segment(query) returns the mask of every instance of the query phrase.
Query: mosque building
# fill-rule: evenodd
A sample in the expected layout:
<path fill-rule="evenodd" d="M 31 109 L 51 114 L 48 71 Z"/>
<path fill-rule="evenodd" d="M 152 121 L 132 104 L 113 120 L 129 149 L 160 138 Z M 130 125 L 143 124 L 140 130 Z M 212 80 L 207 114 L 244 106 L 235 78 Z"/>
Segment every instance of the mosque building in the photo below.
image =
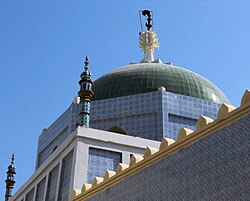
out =
<path fill-rule="evenodd" d="M 114 70 L 93 81 L 90 71 L 92 67 L 87 56 L 84 63 L 84 68 L 79 81 L 80 89 L 77 96 L 66 111 L 47 128 L 42 130 L 38 143 L 36 166 L 35 172 L 10 200 L 17 201 L 77 201 L 88 200 L 92 201 L 133 200 L 236 200 L 247 200 L 250 196 L 249 184 L 250 156 L 250 139 L 249 135 L 250 127 L 250 92 L 246 91 L 243 97 L 241 106 L 235 109 L 220 89 L 207 79 L 187 69 L 154 58 L 154 49 L 160 46 L 155 32 L 152 28 L 152 11 L 144 10 L 141 14 L 147 19 L 146 30 L 139 35 L 139 44 L 143 51 L 145 56 L 138 64 L 132 63 Z"/>

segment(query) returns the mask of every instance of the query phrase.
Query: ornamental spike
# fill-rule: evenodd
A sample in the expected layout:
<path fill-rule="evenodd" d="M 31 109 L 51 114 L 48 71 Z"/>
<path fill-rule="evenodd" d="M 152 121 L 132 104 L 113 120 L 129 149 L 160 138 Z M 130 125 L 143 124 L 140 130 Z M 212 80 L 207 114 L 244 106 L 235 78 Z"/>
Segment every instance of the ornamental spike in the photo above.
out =
<path fill-rule="evenodd" d="M 86 72 L 88 70 L 88 66 L 89 62 L 88 56 L 85 57 L 85 63 L 84 61 L 85 67 L 84 68 Z"/>
<path fill-rule="evenodd" d="M 13 152 L 11 160 L 11 164 L 14 164 L 14 158 L 15 160 L 14 154 Z"/>
<path fill-rule="evenodd" d="M 6 186 L 5 201 L 9 201 L 9 200 L 12 196 L 12 191 L 14 187 L 15 182 L 15 178 L 16 170 L 14 164 L 14 154 L 13 152 L 11 160 L 11 164 L 8 167 L 8 171 L 6 172 L 7 176 L 6 181 L 5 179 Z"/>
<path fill-rule="evenodd" d="M 85 58 L 85 63 L 84 61 L 85 66 L 84 67 L 85 71 L 82 72 L 80 82 L 79 80 L 80 89 L 78 93 L 78 95 L 80 99 L 80 114 L 79 112 L 80 120 L 80 124 L 78 125 L 82 126 L 89 127 L 90 111 L 90 106 L 93 95 L 94 94 L 92 90 L 93 84 L 91 74 L 88 70 L 89 66 L 88 67 L 89 61 L 89 60 L 87 56 Z"/>

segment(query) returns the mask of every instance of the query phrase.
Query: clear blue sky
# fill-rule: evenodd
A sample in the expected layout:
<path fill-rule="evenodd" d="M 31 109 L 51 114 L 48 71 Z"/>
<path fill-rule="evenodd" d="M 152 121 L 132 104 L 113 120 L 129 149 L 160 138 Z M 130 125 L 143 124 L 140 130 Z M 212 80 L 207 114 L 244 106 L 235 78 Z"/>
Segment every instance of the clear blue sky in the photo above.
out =
<path fill-rule="evenodd" d="M 0 147 L 0 199 L 3 200 L 5 186 L 4 182 L 6 169 L 10 161 L 11 153 L 15 151 L 17 172 L 15 191 L 31 176 L 34 171 L 38 137 L 43 127 L 48 127 L 70 104 L 77 93 L 79 76 L 83 68 L 84 55 L 89 55 L 90 61 L 90 69 L 95 79 L 109 71 L 132 62 L 138 62 L 144 57 L 138 46 L 138 33 L 140 29 L 138 10 L 147 8 L 154 11 L 155 31 L 159 34 L 160 50 L 156 52 L 156 58 L 160 58 L 164 62 L 172 61 L 174 65 L 185 67 L 207 78 L 218 86 L 226 95 L 234 106 L 238 106 L 242 95 L 245 89 L 250 88 L 250 1 L 238 0 L 184 0 L 120 1 L 116 0 L 110 1 L 93 0 L 89 1 L 73 0 L 16 1 L 0 1 L 0 84 L 1 88 L 0 111 L 0 129 L 1 134 Z"/>

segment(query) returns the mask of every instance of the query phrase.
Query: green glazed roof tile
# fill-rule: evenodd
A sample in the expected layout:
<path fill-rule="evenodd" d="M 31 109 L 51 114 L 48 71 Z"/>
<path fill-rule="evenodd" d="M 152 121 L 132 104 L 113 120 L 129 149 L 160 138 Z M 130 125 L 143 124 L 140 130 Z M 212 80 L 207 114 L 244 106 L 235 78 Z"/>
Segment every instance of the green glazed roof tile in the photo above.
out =
<path fill-rule="evenodd" d="M 165 90 L 173 93 L 185 95 L 206 100 L 209 100 L 222 103 L 230 103 L 226 96 L 212 83 L 208 80 L 201 76 L 189 70 L 175 66 L 165 64 L 153 63 L 142 63 L 140 64 L 134 64 L 122 67 L 112 71 L 104 75 L 95 81 L 93 89 L 95 94 L 94 96 L 94 100 L 98 100 L 117 97 L 130 95 L 155 91 L 162 86 L 167 89 Z"/>

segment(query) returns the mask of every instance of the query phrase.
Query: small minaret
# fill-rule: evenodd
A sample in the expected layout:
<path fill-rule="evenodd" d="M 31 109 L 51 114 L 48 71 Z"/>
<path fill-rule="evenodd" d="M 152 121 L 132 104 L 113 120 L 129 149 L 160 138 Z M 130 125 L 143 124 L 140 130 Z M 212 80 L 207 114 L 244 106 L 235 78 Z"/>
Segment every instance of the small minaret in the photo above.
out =
<path fill-rule="evenodd" d="M 80 118 L 80 126 L 82 126 L 89 127 L 90 111 L 90 105 L 92 98 L 94 94 L 92 90 L 93 84 L 91 77 L 91 73 L 88 71 L 88 67 L 89 61 L 87 55 L 84 63 L 85 63 L 84 71 L 82 72 L 80 82 L 79 80 L 80 89 L 78 93 L 78 95 L 80 98 L 80 114 L 79 112 Z"/>
<path fill-rule="evenodd" d="M 5 201 L 9 201 L 10 197 L 12 197 L 12 191 L 14 187 L 15 182 L 15 178 L 16 170 L 14 164 L 14 154 L 13 152 L 11 160 L 11 164 L 8 167 L 8 171 L 6 172 L 7 174 L 7 179 L 5 180 L 6 186 Z"/>
<path fill-rule="evenodd" d="M 159 47 L 159 43 L 158 40 L 157 35 L 154 31 L 150 30 L 152 27 L 151 20 L 152 22 L 152 14 L 151 16 L 152 11 L 147 10 L 143 10 L 142 13 L 143 16 L 148 16 L 146 25 L 147 29 L 145 32 L 140 32 L 139 39 L 139 45 L 142 49 L 145 55 L 144 58 L 147 62 L 153 62 L 154 60 L 154 49 Z"/>

